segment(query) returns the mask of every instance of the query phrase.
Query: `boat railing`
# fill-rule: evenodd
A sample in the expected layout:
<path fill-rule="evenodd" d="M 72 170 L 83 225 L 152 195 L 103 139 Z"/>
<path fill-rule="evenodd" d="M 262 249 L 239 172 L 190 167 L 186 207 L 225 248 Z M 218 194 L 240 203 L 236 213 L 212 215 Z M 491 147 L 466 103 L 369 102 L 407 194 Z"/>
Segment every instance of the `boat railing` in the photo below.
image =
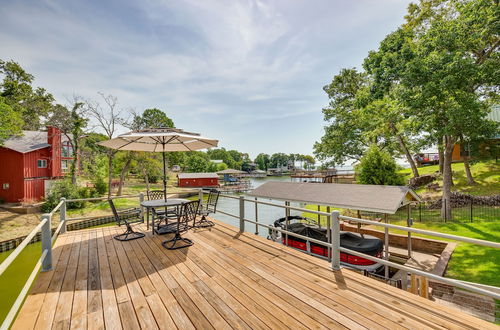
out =
<path fill-rule="evenodd" d="M 108 196 L 98 198 L 70 199 L 61 198 L 60 202 L 49 212 L 42 214 L 39 224 L 34 228 L 16 248 L 0 265 L 0 277 L 32 241 L 39 232 L 41 233 L 41 255 L 30 274 L 27 280 L 0 326 L 0 330 L 5 330 L 9 329 L 30 289 L 40 270 L 44 272 L 52 270 L 52 248 L 59 234 L 65 233 L 68 222 L 73 221 L 88 219 L 93 217 L 83 217 L 67 218 L 67 204 L 71 202 L 92 201 L 98 201 L 107 200 Z M 138 198 L 140 204 L 144 199 L 144 193 L 136 195 L 126 195 L 109 197 L 112 199 L 117 199 Z M 52 232 L 51 224 L 57 212 L 59 212 L 59 223 L 56 229 Z"/>
<path fill-rule="evenodd" d="M 440 276 L 430 272 L 400 264 L 384 259 L 379 258 L 363 253 L 345 248 L 340 246 L 340 221 L 349 221 L 372 226 L 382 227 L 386 230 L 393 229 L 424 235 L 467 243 L 499 249 L 500 243 L 489 241 L 409 227 L 340 215 L 339 211 L 335 210 L 331 212 L 318 211 L 290 205 L 290 201 L 280 204 L 259 200 L 256 198 L 251 199 L 241 196 L 221 195 L 221 198 L 225 198 L 234 199 L 239 201 L 239 212 L 234 214 L 217 209 L 217 213 L 220 213 L 235 218 L 239 220 L 239 232 L 246 232 L 246 224 L 251 224 L 255 225 L 255 234 L 259 233 L 258 227 L 267 229 L 267 230 L 279 232 L 285 236 L 285 240 L 290 236 L 299 238 L 306 241 L 307 245 L 307 252 L 310 252 L 310 244 L 313 243 L 326 247 L 330 249 L 329 258 L 332 270 L 336 271 L 341 269 L 340 258 L 340 253 L 342 252 L 370 260 L 383 265 L 401 270 L 405 273 L 423 277 L 436 282 L 442 283 L 496 299 L 500 299 L 500 290 L 495 290 L 483 285 Z M 290 215 L 291 210 L 309 213 L 327 217 L 327 234 L 328 242 L 315 239 L 286 230 L 287 226 L 283 229 L 259 222 L 258 205 L 265 205 L 285 209 L 286 216 Z M 245 203 L 253 204 L 255 208 L 255 219 L 248 219 L 245 214 Z M 288 245 L 286 241 L 284 245 Z"/>

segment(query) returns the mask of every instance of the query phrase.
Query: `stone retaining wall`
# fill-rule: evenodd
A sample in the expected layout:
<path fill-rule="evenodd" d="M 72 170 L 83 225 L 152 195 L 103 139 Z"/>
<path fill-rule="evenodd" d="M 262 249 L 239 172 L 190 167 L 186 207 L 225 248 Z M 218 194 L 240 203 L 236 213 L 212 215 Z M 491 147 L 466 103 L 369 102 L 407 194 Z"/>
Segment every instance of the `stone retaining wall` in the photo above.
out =
<path fill-rule="evenodd" d="M 67 223 L 67 231 L 72 231 L 91 227 L 105 224 L 115 222 L 114 216 L 104 216 L 100 217 Z M 28 235 L 0 242 L 0 252 L 4 252 L 13 249 L 15 249 Z M 41 240 L 41 232 L 38 232 L 29 243 L 30 244 L 37 242 Z M 54 233 L 56 228 L 52 228 L 52 234 Z"/>

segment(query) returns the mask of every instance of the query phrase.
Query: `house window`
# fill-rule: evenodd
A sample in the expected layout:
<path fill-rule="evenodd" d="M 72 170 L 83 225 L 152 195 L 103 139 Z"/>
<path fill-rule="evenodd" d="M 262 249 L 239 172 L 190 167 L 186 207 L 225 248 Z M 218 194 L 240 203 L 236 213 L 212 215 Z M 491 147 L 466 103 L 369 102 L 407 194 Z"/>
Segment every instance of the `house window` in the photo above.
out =
<path fill-rule="evenodd" d="M 8 190 L 10 186 L 9 183 L 3 183 L 2 187 L 3 187 L 4 190 Z"/>
<path fill-rule="evenodd" d="M 61 163 L 61 167 L 63 172 L 67 172 L 69 167 L 68 164 L 69 166 L 69 161 L 67 160 L 62 160 Z"/>
<path fill-rule="evenodd" d="M 70 144 L 66 144 L 62 145 L 62 157 L 71 157 L 73 156 L 73 152 L 72 148 Z"/>
<path fill-rule="evenodd" d="M 40 158 L 37 162 L 38 168 L 47 168 L 47 160 L 41 159 Z"/>

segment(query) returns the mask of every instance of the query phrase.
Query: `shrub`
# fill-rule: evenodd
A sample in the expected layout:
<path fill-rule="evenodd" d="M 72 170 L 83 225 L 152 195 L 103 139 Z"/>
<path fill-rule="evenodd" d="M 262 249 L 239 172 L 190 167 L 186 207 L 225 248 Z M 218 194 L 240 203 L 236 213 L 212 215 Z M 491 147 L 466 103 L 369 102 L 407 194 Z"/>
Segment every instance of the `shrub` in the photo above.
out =
<path fill-rule="evenodd" d="M 54 186 L 52 186 L 44 204 L 42 206 L 42 212 L 49 212 L 59 203 L 61 198 L 64 197 L 67 199 L 71 199 L 90 198 L 90 189 L 85 187 L 79 187 L 72 184 L 70 180 L 66 179 L 55 181 Z M 67 203 L 67 209 L 76 209 L 85 207 L 85 202 L 81 201 L 79 202 L 73 202 Z"/>
<path fill-rule="evenodd" d="M 102 176 L 96 176 L 94 180 L 92 181 L 93 185 L 93 192 L 91 193 L 92 197 L 99 197 L 104 195 L 105 194 L 106 194 L 108 186 L 106 182 Z"/>
<path fill-rule="evenodd" d="M 361 159 L 360 164 L 356 166 L 356 181 L 362 184 L 385 185 L 404 185 L 404 177 L 397 173 L 398 166 L 389 153 L 379 149 L 377 145 L 372 145 L 365 153 Z"/>

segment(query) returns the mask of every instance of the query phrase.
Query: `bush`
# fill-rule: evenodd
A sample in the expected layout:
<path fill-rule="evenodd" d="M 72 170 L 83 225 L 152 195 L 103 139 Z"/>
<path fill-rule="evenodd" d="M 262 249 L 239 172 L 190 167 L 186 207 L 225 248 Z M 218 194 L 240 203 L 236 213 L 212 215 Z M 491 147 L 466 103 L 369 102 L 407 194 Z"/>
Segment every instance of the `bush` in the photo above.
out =
<path fill-rule="evenodd" d="M 64 197 L 67 199 L 72 199 L 89 198 L 91 195 L 91 189 L 84 187 L 79 187 L 72 184 L 70 180 L 66 179 L 55 181 L 55 183 L 51 188 L 48 196 L 45 202 L 42 206 L 42 212 L 49 212 L 59 203 L 61 198 Z M 67 209 L 76 209 L 85 207 L 86 202 L 85 204 L 84 200 L 79 202 L 73 202 L 67 203 Z"/>
<path fill-rule="evenodd" d="M 99 176 L 98 176 L 92 181 L 93 185 L 93 192 L 91 193 L 92 197 L 98 197 L 102 196 L 107 193 L 108 186 L 106 182 L 103 177 Z"/>
<path fill-rule="evenodd" d="M 395 161 L 388 152 L 380 150 L 377 145 L 372 145 L 365 153 L 361 159 L 360 164 L 356 166 L 356 181 L 361 184 L 384 185 L 404 185 L 404 177 L 397 173 L 398 167 Z"/>

